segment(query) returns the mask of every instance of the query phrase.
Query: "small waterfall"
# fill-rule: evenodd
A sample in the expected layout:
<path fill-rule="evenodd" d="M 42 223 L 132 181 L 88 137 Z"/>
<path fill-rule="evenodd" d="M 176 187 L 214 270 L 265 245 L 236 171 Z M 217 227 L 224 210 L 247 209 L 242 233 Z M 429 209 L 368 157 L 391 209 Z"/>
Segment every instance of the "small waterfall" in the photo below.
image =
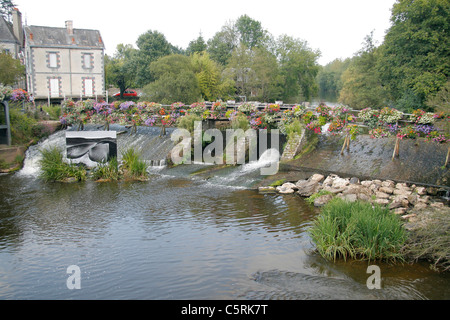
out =
<path fill-rule="evenodd" d="M 151 165 L 152 169 L 158 170 L 167 166 L 167 157 L 174 146 L 170 138 L 171 129 L 166 129 L 166 136 L 160 136 L 160 128 L 139 128 L 137 133 L 130 134 L 128 129 L 122 126 L 113 125 L 109 128 L 118 132 L 117 140 L 118 148 L 118 160 L 120 161 L 122 157 L 122 152 L 129 148 L 133 148 L 140 153 L 142 159 Z M 20 175 L 38 177 L 40 168 L 38 163 L 42 158 L 41 151 L 53 147 L 57 147 L 66 150 L 66 129 L 55 133 L 37 145 L 32 146 L 27 150 L 23 168 L 17 173 Z M 97 126 L 89 125 L 84 128 L 88 131 L 93 131 L 102 130 Z M 68 128 L 69 131 L 74 130 L 73 128 Z"/>

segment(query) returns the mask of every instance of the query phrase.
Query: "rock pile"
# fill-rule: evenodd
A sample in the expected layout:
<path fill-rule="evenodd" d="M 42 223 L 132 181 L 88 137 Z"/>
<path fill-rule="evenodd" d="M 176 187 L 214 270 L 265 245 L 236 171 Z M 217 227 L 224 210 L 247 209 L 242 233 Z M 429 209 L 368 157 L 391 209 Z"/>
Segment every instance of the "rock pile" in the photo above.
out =
<path fill-rule="evenodd" d="M 408 220 L 416 216 L 416 211 L 424 209 L 428 207 L 440 208 L 447 205 L 436 196 L 438 191 L 436 188 L 413 185 L 409 185 L 405 183 L 396 183 L 390 180 L 369 180 L 361 181 L 357 178 L 342 178 L 333 174 L 326 177 L 320 174 L 315 174 L 306 180 L 300 180 L 295 183 L 288 182 L 278 187 L 264 187 L 260 188 L 260 192 L 276 192 L 282 194 L 297 194 L 303 197 L 309 197 L 320 192 L 321 195 L 317 196 L 314 201 L 314 206 L 319 207 L 323 206 L 335 197 L 339 197 L 345 200 L 352 202 L 359 200 L 366 201 L 388 207 L 396 214 L 401 215 L 403 219 Z"/>

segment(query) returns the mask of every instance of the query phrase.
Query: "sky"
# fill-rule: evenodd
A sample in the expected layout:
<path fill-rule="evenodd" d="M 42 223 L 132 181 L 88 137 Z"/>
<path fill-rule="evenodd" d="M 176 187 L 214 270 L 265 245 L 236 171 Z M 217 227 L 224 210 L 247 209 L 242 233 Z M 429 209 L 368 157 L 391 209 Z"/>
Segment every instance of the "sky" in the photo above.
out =
<path fill-rule="evenodd" d="M 307 42 L 310 48 L 322 52 L 318 62 L 324 65 L 338 58 L 344 59 L 352 56 L 361 48 L 365 37 L 373 31 L 375 39 L 380 45 L 390 24 L 391 9 L 396 0 L 316 0 L 312 1 L 298 0 L 226 0 L 222 1 L 202 0 L 131 0 L 125 1 L 111 0 L 107 1 L 91 0 L 13 0 L 28 25 L 59 27 L 65 27 L 65 20 L 73 20 L 74 28 L 99 30 L 106 47 L 105 54 L 113 55 L 118 44 L 130 44 L 136 47 L 136 40 L 142 34 L 150 30 L 161 32 L 171 44 L 186 49 L 190 42 L 201 34 L 206 42 L 228 22 L 235 21 L 241 16 L 245 14 L 254 20 L 261 22 L 263 28 L 277 38 L 282 35 L 287 35 Z"/>

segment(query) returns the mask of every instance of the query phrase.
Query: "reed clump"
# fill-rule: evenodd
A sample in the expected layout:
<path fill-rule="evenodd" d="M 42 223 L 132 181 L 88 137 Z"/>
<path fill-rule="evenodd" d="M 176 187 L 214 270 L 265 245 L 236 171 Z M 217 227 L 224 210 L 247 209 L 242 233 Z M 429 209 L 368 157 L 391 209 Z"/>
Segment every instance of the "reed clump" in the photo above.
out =
<path fill-rule="evenodd" d="M 63 157 L 63 153 L 61 149 L 57 147 L 52 147 L 52 148 L 41 150 L 42 155 L 42 159 L 40 161 L 41 172 L 40 173 L 41 178 L 46 181 L 66 181 L 72 179 L 79 181 L 85 181 L 87 177 L 87 171 L 85 167 L 65 162 Z"/>
<path fill-rule="evenodd" d="M 349 202 L 339 198 L 334 198 L 328 204 L 324 206 L 320 214 L 309 231 L 311 237 L 317 248 L 317 250 L 324 258 L 335 261 L 340 258 L 347 259 L 398 261 L 404 261 L 404 257 L 401 250 L 404 245 L 407 238 L 407 234 L 399 217 L 390 212 L 389 209 L 363 201 Z"/>

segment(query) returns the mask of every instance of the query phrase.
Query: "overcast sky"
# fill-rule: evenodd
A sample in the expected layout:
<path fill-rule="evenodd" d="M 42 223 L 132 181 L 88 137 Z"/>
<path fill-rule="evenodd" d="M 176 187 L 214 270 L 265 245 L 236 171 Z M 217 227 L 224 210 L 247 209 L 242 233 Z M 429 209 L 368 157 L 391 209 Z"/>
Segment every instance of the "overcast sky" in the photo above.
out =
<path fill-rule="evenodd" d="M 203 0 L 134 0 L 124 1 L 112 0 L 108 1 L 90 0 L 13 0 L 21 12 L 28 25 L 64 27 L 66 20 L 74 20 L 74 28 L 100 30 L 106 47 L 106 53 L 112 55 L 119 43 L 135 45 L 137 37 L 149 30 L 162 32 L 171 44 L 185 49 L 191 40 L 196 39 L 201 32 L 206 42 L 228 22 L 233 21 L 245 14 L 262 23 L 262 27 L 276 37 L 284 34 L 307 41 L 311 48 L 320 50 L 322 55 L 318 62 L 323 65 L 337 58 L 345 58 L 350 57 L 361 48 L 364 37 L 374 30 L 374 38 L 381 43 L 390 24 L 391 9 L 396 0 L 316 0 L 312 1 L 298 0 L 225 0 L 221 1 Z"/>

